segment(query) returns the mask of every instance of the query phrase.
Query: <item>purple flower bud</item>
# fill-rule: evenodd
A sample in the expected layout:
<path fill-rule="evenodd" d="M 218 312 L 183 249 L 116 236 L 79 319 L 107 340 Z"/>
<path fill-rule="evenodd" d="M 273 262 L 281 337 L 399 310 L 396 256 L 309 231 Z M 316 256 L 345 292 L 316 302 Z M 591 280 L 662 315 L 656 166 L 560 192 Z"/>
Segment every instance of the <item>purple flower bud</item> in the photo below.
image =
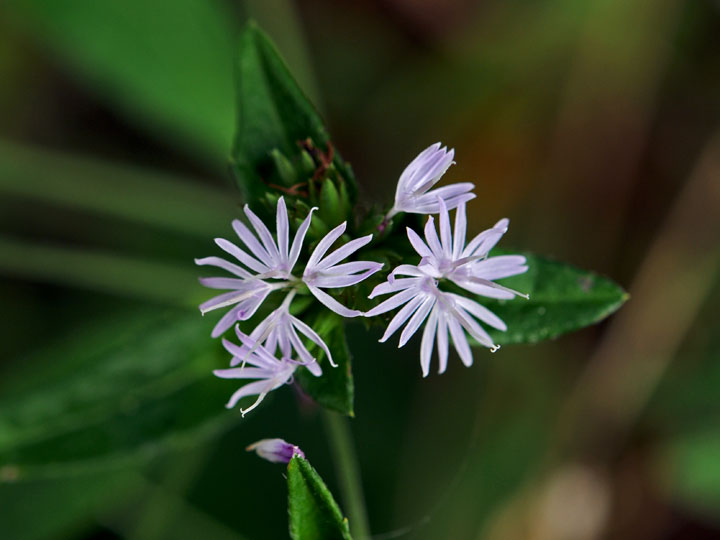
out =
<path fill-rule="evenodd" d="M 274 463 L 283 463 L 287 464 L 296 455 L 300 457 L 305 458 L 304 454 L 300 448 L 287 442 L 282 439 L 276 438 L 271 439 L 264 439 L 256 442 L 250 445 L 245 449 L 248 451 L 254 451 L 262 458 Z"/>

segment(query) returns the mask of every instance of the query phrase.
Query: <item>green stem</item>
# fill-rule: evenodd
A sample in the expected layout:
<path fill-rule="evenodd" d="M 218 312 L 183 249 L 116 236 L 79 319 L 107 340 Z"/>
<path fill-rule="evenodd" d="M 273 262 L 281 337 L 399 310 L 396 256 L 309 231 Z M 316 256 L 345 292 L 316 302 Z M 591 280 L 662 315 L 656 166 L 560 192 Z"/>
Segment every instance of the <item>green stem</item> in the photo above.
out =
<path fill-rule="evenodd" d="M 346 508 L 352 535 L 355 540 L 370 539 L 370 532 L 364 498 L 359 467 L 348 420 L 345 416 L 323 409 L 323 417 L 333 456 L 337 476 L 339 480 L 343 503 Z"/>

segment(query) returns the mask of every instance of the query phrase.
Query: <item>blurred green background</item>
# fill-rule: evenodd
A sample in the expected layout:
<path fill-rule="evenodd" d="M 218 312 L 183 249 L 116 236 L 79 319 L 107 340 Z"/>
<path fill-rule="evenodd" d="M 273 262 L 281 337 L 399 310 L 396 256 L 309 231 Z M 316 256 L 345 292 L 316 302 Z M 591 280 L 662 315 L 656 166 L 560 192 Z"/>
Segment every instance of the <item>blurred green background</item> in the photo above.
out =
<path fill-rule="evenodd" d="M 494 356 L 479 350 L 469 371 L 456 360 L 444 375 L 421 379 L 415 341 L 399 352 L 368 339 L 363 327 L 349 327 L 356 387 L 356 418 L 352 420 L 374 538 L 573 539 L 624 538 L 643 539 L 720 538 L 720 290 L 717 279 L 720 254 L 720 3 L 708 0 L 523 0 L 224 1 L 218 0 L 7 0 L 0 5 L 0 364 L 0 411 L 24 399 L 46 415 L 96 397 L 91 436 L 84 432 L 47 445 L 35 426 L 3 426 L 0 416 L 0 440 L 23 429 L 29 460 L 44 463 L 41 473 L 26 476 L 10 463 L 0 463 L 0 539 L 178 538 L 283 538 L 288 530 L 283 470 L 244 452 L 246 444 L 275 435 L 300 445 L 337 496 L 337 484 L 319 411 L 285 387 L 245 419 L 221 407 L 234 386 L 214 379 L 209 370 L 226 362 L 222 353 L 189 361 L 193 332 L 209 333 L 215 318 L 207 317 L 198 330 L 195 304 L 208 296 L 197 283 L 192 258 L 211 254 L 211 237 L 227 235 L 241 204 L 226 165 L 235 124 L 233 62 L 236 31 L 253 16 L 275 41 L 297 79 L 324 114 L 337 147 L 354 167 L 365 201 L 389 202 L 398 175 L 419 150 L 438 140 L 456 148 L 457 163 L 447 178 L 476 182 L 478 197 L 469 205 L 475 233 L 507 215 L 513 222 L 503 246 L 534 251 L 606 274 L 628 289 L 633 297 L 619 313 L 601 325 L 538 346 L 507 346 Z M 138 334 L 153 340 L 160 360 L 138 367 L 104 363 L 124 336 Z M 182 434 L 157 444 L 131 439 L 139 422 Z M 123 391 L 124 376 L 155 401 L 138 416 L 136 397 Z M 169 375 L 154 383 L 165 362 L 178 362 Z M 182 321 L 169 329 L 164 317 Z"/>

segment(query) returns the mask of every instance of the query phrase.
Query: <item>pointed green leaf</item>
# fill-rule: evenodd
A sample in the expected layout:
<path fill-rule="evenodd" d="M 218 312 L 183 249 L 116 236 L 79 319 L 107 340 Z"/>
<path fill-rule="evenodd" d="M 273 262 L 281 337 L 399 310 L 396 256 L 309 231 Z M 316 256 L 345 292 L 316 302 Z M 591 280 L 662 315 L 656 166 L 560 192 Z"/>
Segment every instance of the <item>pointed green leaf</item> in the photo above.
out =
<path fill-rule="evenodd" d="M 306 459 L 295 455 L 288 465 L 287 475 L 290 528 L 290 536 L 295 540 L 351 540 L 347 518 L 343 517 L 342 512 L 322 479 Z"/>
<path fill-rule="evenodd" d="M 217 343 L 209 338 L 207 325 L 194 313 L 171 313 L 164 316 L 144 316 L 134 313 L 132 322 L 85 330 L 85 335 L 72 336 L 70 343 L 49 348 L 38 358 L 25 360 L 30 365 L 41 365 L 32 371 L 32 380 L 9 389 L 0 405 L 0 471 L 20 479 L 41 475 L 57 475 L 98 466 L 122 463 L 134 458 L 151 456 L 169 444 L 184 442 L 215 430 L 235 417 L 227 415 L 223 405 L 227 395 L 218 391 L 218 383 L 210 371 L 225 360 Z"/>
<path fill-rule="evenodd" d="M 307 369 L 301 369 L 296 372 L 296 378 L 305 392 L 309 395 L 318 403 L 323 406 L 349 416 L 354 416 L 353 402 L 354 398 L 354 387 L 351 368 L 351 356 L 346 340 L 344 327 L 341 318 L 327 309 L 324 309 L 310 326 L 318 333 L 325 342 L 330 350 L 337 367 L 330 366 L 321 349 L 315 347 L 311 350 L 317 357 L 323 370 L 322 376 L 318 377 L 313 376 Z"/>
<path fill-rule="evenodd" d="M 233 167 L 238 185 L 248 203 L 260 198 L 267 189 L 264 182 L 273 164 L 269 153 L 275 148 L 287 156 L 300 155 L 300 149 L 297 143 L 310 138 L 316 146 L 324 150 L 328 146 L 330 139 L 320 116 L 293 78 L 284 62 L 266 35 L 252 21 L 244 29 L 240 38 L 240 51 L 238 59 L 238 117 L 237 130 L 232 152 Z M 352 172 L 335 151 L 334 163 L 347 182 L 353 182 Z"/>
<path fill-rule="evenodd" d="M 619 286 L 609 279 L 573 266 L 530 254 L 524 254 L 528 260 L 529 270 L 524 274 L 501 280 L 502 285 L 530 295 L 530 300 L 519 297 L 509 300 L 493 300 L 482 297 L 475 298 L 488 307 L 507 324 L 507 332 L 492 331 L 491 335 L 498 344 L 531 343 L 553 338 L 598 322 L 616 311 L 628 298 L 627 293 Z"/>

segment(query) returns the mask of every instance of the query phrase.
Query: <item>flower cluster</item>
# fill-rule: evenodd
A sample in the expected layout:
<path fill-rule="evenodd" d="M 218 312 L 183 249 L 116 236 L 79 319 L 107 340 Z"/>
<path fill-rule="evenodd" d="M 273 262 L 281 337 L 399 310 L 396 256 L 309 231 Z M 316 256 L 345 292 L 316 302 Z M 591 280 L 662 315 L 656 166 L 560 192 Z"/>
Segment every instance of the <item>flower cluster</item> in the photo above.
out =
<path fill-rule="evenodd" d="M 509 220 L 503 219 L 492 228 L 482 232 L 465 245 L 466 223 L 465 202 L 456 207 L 454 234 L 451 229 L 448 207 L 442 199 L 438 198 L 440 234 L 439 238 L 431 215 L 426 222 L 423 240 L 413 229 L 407 228 L 408 239 L 421 258 L 419 265 L 402 264 L 393 270 L 385 283 L 379 285 L 371 292 L 371 297 L 396 293 L 366 313 L 368 317 L 378 315 L 403 306 L 392 319 L 380 341 L 384 342 L 407 322 L 400 336 L 399 347 L 403 346 L 417 331 L 422 323 L 427 320 L 421 343 L 421 366 L 424 377 L 428 375 L 433 346 L 436 339 L 439 359 L 439 372 L 443 373 L 447 366 L 449 335 L 458 354 L 464 364 L 470 367 L 473 359 L 466 332 L 479 343 L 494 352 L 498 347 L 477 320 L 503 332 L 507 329 L 504 322 L 484 306 L 466 297 L 441 290 L 438 286 L 440 280 L 446 279 L 471 293 L 492 298 L 509 299 L 515 296 L 527 296 L 498 284 L 494 280 L 523 273 L 528 270 L 525 257 L 513 255 L 488 257 L 489 252 L 507 230 Z"/>
<path fill-rule="evenodd" d="M 327 308 L 344 317 L 374 317 L 398 308 L 380 341 L 384 342 L 404 325 L 399 342 L 400 348 L 425 324 L 421 344 L 421 366 L 424 377 L 428 375 L 433 348 L 437 341 L 440 374 L 446 371 L 450 338 L 463 364 L 470 366 L 473 360 L 468 335 L 478 343 L 494 351 L 498 348 L 480 322 L 501 331 L 507 330 L 504 322 L 484 306 L 469 298 L 440 288 L 444 280 L 474 295 L 503 299 L 524 295 L 494 282 L 499 279 L 523 273 L 528 270 L 525 257 L 514 255 L 489 257 L 489 253 L 507 230 L 509 221 L 504 218 L 466 244 L 466 203 L 474 197 L 472 183 L 458 183 L 431 190 L 453 163 L 454 152 L 436 143 L 420 153 L 400 175 L 393 207 L 385 217 L 384 224 L 400 213 L 438 214 L 439 236 L 432 215 L 428 217 L 424 230 L 424 241 L 413 229 L 407 228 L 408 240 L 421 259 L 417 265 L 402 264 L 393 269 L 386 281 L 375 287 L 370 296 L 393 295 L 365 313 L 344 305 L 325 290 L 355 286 L 381 269 L 382 263 L 370 261 L 345 261 L 372 240 L 372 234 L 351 240 L 330 251 L 346 232 L 347 223 L 343 222 L 320 239 L 297 276 L 292 273 L 301 259 L 303 243 L 317 208 L 312 208 L 299 226 L 291 244 L 288 212 L 283 196 L 277 202 L 275 236 L 246 204 L 244 212 L 254 232 L 240 220 L 233 221 L 232 225 L 244 248 L 224 239 L 215 239 L 216 244 L 237 261 L 233 262 L 217 257 L 197 259 L 196 264 L 215 266 L 235 276 L 201 278 L 202 285 L 226 291 L 199 306 L 203 314 L 216 309 L 230 307 L 213 329 L 212 336 L 219 337 L 235 324 L 240 345 L 224 339 L 223 344 L 232 357 L 230 368 L 214 371 L 218 377 L 255 380 L 236 391 L 226 406 L 231 409 L 244 396 L 257 396 L 255 404 L 240 412 L 244 414 L 256 407 L 267 393 L 292 380 L 297 367 L 303 365 L 315 376 L 322 375 L 322 369 L 306 344 L 311 343 L 324 353 L 330 365 L 335 367 L 331 352 L 319 334 L 291 313 L 291 302 L 300 291 L 307 292 Z M 285 291 L 285 299 L 246 336 L 235 323 L 252 317 L 273 291 Z M 454 231 L 451 227 L 449 211 L 455 211 Z"/>
<path fill-rule="evenodd" d="M 231 368 L 214 372 L 219 378 L 258 379 L 244 386 L 233 395 L 226 407 L 233 408 L 241 397 L 257 395 L 257 399 L 251 407 L 241 411 L 243 415 L 257 406 L 268 392 L 292 380 L 296 367 L 304 364 L 315 377 L 322 374 L 321 368 L 298 334 L 317 345 L 325 354 L 330 364 L 334 366 L 330 351 L 319 335 L 306 324 L 290 313 L 290 305 L 298 290 L 304 288 L 329 309 L 345 317 L 361 316 L 362 312 L 345 307 L 322 289 L 341 288 L 357 284 L 380 269 L 383 264 L 370 261 L 341 262 L 371 241 L 372 234 L 353 240 L 328 253 L 345 231 L 346 223 L 340 224 L 321 239 L 311 254 L 299 278 L 292 273 L 299 259 L 306 234 L 310 226 L 314 207 L 300 225 L 291 245 L 289 219 L 284 197 L 279 197 L 276 209 L 276 237 L 246 204 L 244 212 L 255 233 L 239 220 L 234 220 L 232 226 L 246 249 L 220 237 L 214 241 L 224 251 L 235 258 L 242 266 L 218 257 L 196 259 L 196 264 L 214 266 L 230 272 L 236 277 L 217 277 L 201 278 L 200 282 L 207 287 L 227 291 L 200 305 L 200 310 L 203 314 L 216 309 L 232 306 L 213 328 L 212 337 L 219 337 L 239 321 L 250 319 L 273 291 L 286 291 L 287 295 L 281 305 L 263 320 L 248 337 L 236 325 L 236 332 L 242 347 L 223 339 L 224 347 L 232 354 Z"/>

